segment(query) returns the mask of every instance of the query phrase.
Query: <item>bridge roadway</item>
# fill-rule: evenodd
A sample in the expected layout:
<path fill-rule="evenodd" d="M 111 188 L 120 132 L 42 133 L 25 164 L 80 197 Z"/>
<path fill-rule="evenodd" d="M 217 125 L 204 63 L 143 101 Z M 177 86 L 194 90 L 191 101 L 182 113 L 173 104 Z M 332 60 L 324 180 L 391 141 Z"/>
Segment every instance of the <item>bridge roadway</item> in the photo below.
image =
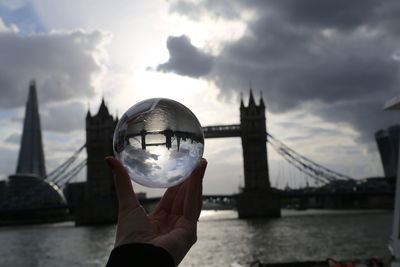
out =
<path fill-rule="evenodd" d="M 232 199 L 236 198 L 235 197 L 235 195 L 203 195 L 203 201 L 218 201 L 216 200 L 222 201 Z M 138 200 L 143 204 L 152 203 L 158 203 L 161 199 L 161 197 L 154 197 L 152 198 L 142 198 Z"/>
<path fill-rule="evenodd" d="M 281 204 L 283 208 L 291 208 L 295 207 L 321 209 L 392 209 L 394 201 L 394 192 L 329 192 L 295 192 L 279 191 L 281 198 Z M 207 210 L 236 209 L 236 195 L 203 195 L 203 209 Z M 152 198 L 139 199 L 142 205 L 149 211 L 155 208 L 161 197 L 156 197 Z"/>
<path fill-rule="evenodd" d="M 208 210 L 219 210 L 224 209 L 224 210 L 228 209 L 230 210 L 235 209 L 235 195 L 203 195 L 203 209 Z M 139 199 L 139 201 L 147 211 L 150 211 L 154 209 L 159 201 L 160 201 L 161 197 L 156 197 L 152 198 L 145 198 Z"/>
<path fill-rule="evenodd" d="M 204 134 L 205 138 L 215 138 L 234 137 L 240 137 L 241 135 L 241 126 L 239 125 L 219 125 L 217 126 L 210 126 L 202 127 Z"/>

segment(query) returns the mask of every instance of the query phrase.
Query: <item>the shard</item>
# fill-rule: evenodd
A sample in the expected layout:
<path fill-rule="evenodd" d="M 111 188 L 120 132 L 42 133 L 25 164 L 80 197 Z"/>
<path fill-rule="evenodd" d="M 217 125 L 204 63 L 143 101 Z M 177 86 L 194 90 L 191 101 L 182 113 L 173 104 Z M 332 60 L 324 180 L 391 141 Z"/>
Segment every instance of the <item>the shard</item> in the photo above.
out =
<path fill-rule="evenodd" d="M 63 194 L 57 186 L 46 178 L 46 174 L 44 156 L 38 107 L 35 82 L 30 83 L 28 100 L 26 104 L 26 108 L 21 143 L 18 160 L 16 174 L 10 175 L 8 181 L 4 184 L 0 185 L 0 225 L 7 225 L 52 222 L 66 220 L 67 208 Z"/>
<path fill-rule="evenodd" d="M 31 81 L 29 90 L 29 94 L 26 106 L 24 123 L 23 127 L 23 131 L 16 172 L 18 174 L 33 174 L 43 178 L 46 176 L 45 164 L 43 148 L 39 113 L 38 110 L 38 102 L 37 98 L 35 81 Z"/>

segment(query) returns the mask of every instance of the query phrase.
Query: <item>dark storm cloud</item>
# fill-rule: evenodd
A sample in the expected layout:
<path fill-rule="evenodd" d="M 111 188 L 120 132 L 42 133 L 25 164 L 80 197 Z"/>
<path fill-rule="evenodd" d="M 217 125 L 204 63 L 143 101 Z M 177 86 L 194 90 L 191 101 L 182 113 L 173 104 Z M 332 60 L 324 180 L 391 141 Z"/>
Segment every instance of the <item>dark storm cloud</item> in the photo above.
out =
<path fill-rule="evenodd" d="M 246 83 L 251 80 L 256 90 L 262 89 L 270 111 L 280 113 L 292 110 L 303 109 L 331 122 L 346 123 L 353 126 L 360 134 L 360 141 L 372 141 L 374 131 L 398 121 L 398 114 L 382 111 L 383 103 L 390 98 L 397 95 L 400 82 L 400 61 L 394 60 L 393 55 L 400 49 L 399 22 L 400 3 L 394 0 L 390 1 L 359 0 L 353 1 L 342 0 L 325 2 L 307 0 L 257 1 L 235 0 L 232 5 L 225 5 L 226 10 L 235 8 L 229 14 L 220 10 L 224 1 L 219 0 L 216 10 L 209 0 L 197 3 L 182 1 L 174 1 L 170 10 L 195 19 L 201 18 L 205 13 L 211 16 L 228 19 L 241 19 L 247 26 L 245 34 L 238 40 L 225 43 L 220 54 L 215 56 L 211 72 L 198 76 L 215 82 L 221 92 L 221 96 L 230 95 L 238 95 L 242 91 L 246 91 Z M 254 16 L 245 20 L 239 15 L 234 17 L 232 13 L 241 11 L 252 11 Z M 183 61 L 179 68 L 186 69 Z"/>
<path fill-rule="evenodd" d="M 398 25 L 400 19 L 398 15 L 400 11 L 400 6 L 397 0 L 380 1 L 370 0 L 352 0 L 354 1 L 339 0 L 326 2 L 320 1 L 301 0 L 297 1 L 286 0 L 282 1 L 264 1 L 266 5 L 281 15 L 283 20 L 288 20 L 289 23 L 304 26 L 316 28 L 333 28 L 346 31 L 352 31 L 363 26 L 372 29 L 380 29 L 384 31 L 400 32 Z M 260 4 L 259 1 L 256 5 Z"/>
<path fill-rule="evenodd" d="M 322 27 L 326 28 L 353 29 L 358 26 L 363 25 L 366 19 L 370 19 L 377 12 L 376 8 L 380 5 L 378 1 L 372 0 L 358 0 L 348 1 L 344 0 L 328 1 L 327 2 L 321 1 L 300 0 L 292 1 L 285 0 L 281 1 L 268 1 L 268 5 L 285 18 L 288 19 L 294 24 L 299 23 L 306 26 L 321 28 Z"/>
<path fill-rule="evenodd" d="M 274 112 L 280 112 L 297 108 L 306 101 L 320 101 L 330 104 L 340 101 L 357 101 L 372 97 L 376 100 L 383 101 L 387 98 L 396 94 L 396 89 L 399 82 L 399 63 L 392 59 L 391 55 L 395 48 L 395 44 L 382 44 L 380 39 L 364 38 L 360 37 L 356 42 L 343 36 L 335 36 L 333 41 L 320 35 L 309 40 L 296 36 L 292 36 L 280 33 L 267 37 L 261 37 L 255 40 L 251 37 L 242 39 L 241 42 L 226 46 L 223 60 L 218 61 L 213 74 L 220 79 L 215 79 L 220 88 L 226 90 L 230 88 L 240 91 L 245 88 L 238 88 L 237 84 L 242 84 L 246 77 L 265 91 L 270 110 Z M 386 97 L 382 92 L 387 92 Z"/>
<path fill-rule="evenodd" d="M 161 64 L 157 66 L 157 71 L 168 72 L 173 72 L 182 75 L 197 78 L 206 75 L 211 71 L 213 60 L 212 56 L 202 52 L 192 45 L 189 38 L 185 36 L 180 36 L 178 37 L 169 37 L 167 41 L 167 46 L 170 56 L 168 62 Z"/>
<path fill-rule="evenodd" d="M 77 99 L 94 95 L 94 89 L 91 84 L 92 80 L 92 76 L 101 71 L 101 66 L 95 55 L 99 50 L 104 41 L 105 35 L 98 31 L 89 32 L 79 31 L 64 33 L 35 34 L 24 36 L 19 35 L 13 32 L 0 32 L 0 108 L 12 108 L 24 105 L 26 100 L 30 79 L 36 79 L 38 94 L 41 102 L 45 102 L 60 101 L 72 99 Z"/>
<path fill-rule="evenodd" d="M 382 101 L 375 101 L 372 97 L 370 100 L 355 102 L 356 103 L 348 102 L 344 102 L 322 108 L 315 110 L 315 113 L 332 122 L 340 123 L 344 122 L 348 123 L 359 130 L 359 140 L 362 142 L 367 142 L 373 140 L 375 132 L 382 128 L 388 127 L 389 125 L 398 124 L 400 117 L 399 112 L 385 111 L 382 108 Z M 374 148 L 376 144 L 369 144 Z"/>

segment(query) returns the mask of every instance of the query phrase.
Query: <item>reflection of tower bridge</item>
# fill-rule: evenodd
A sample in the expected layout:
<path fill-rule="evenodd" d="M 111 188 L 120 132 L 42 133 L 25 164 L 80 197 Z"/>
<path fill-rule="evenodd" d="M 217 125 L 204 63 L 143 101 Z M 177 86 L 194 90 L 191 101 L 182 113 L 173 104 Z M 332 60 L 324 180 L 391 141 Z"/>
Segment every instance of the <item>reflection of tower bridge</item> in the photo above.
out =
<path fill-rule="evenodd" d="M 133 138 L 140 137 L 140 141 L 138 142 L 143 150 L 150 146 L 166 146 L 169 150 L 172 146 L 172 144 L 176 139 L 178 151 L 180 147 L 181 140 L 185 141 L 189 139 L 192 144 L 193 142 L 202 143 L 204 138 L 200 135 L 197 135 L 193 133 L 182 131 L 176 131 L 168 129 L 161 131 L 150 131 L 142 130 L 138 133 L 134 134 L 125 134 L 125 138 L 127 142 Z M 155 136 L 157 138 L 151 138 Z"/>
<path fill-rule="evenodd" d="M 89 111 L 86 117 L 86 144 L 48 175 L 30 179 L 28 183 L 20 182 L 24 179 L 10 178 L 10 182 L 0 182 L 0 218 L 5 206 L 18 213 L 21 209 L 37 215 L 40 210 L 53 210 L 55 215 L 67 207 L 65 200 L 56 198 L 52 205 L 45 205 L 37 199 L 45 199 L 42 194 L 32 192 L 46 191 L 42 184 L 47 184 L 54 188 L 63 188 L 68 200 L 68 206 L 73 208 L 76 224 L 110 223 L 116 221 L 117 204 L 113 184 L 112 172 L 104 161 L 104 157 L 112 154 L 112 135 L 117 122 L 110 114 L 103 100 L 97 114 L 92 116 Z M 204 196 L 205 202 L 216 203 L 224 203 L 229 206 L 236 205 L 240 217 L 275 216 L 280 216 L 280 204 L 279 195 L 288 198 L 287 192 L 283 194 L 270 186 L 266 141 L 270 144 L 279 154 L 293 166 L 309 177 L 326 185 L 333 186 L 326 196 L 333 192 L 345 182 L 355 183 L 354 179 L 340 174 L 314 162 L 298 153 L 267 133 L 264 102 L 261 98 L 257 106 L 250 90 L 250 99 L 246 107 L 241 100 L 240 111 L 240 125 L 224 125 L 203 127 L 205 138 L 215 138 L 240 137 L 242 141 L 245 185 L 242 193 L 235 196 Z M 140 136 L 142 149 L 152 145 L 164 145 L 170 148 L 175 137 L 178 142 L 188 139 L 198 141 L 200 137 L 181 131 L 167 130 L 155 133 L 143 132 L 128 137 L 136 138 Z M 26 128 L 27 136 L 34 136 L 34 140 L 26 141 L 38 146 L 38 135 L 29 135 L 32 130 L 41 130 L 38 119 Z M 87 182 L 69 183 L 85 165 L 87 169 Z M 40 155 L 36 156 L 26 153 L 28 155 L 24 162 L 35 162 L 36 166 L 43 169 L 44 160 L 40 160 Z M 315 192 L 307 192 L 293 192 L 295 198 L 315 196 Z M 160 135 L 164 137 L 164 141 L 150 143 L 146 139 L 153 135 Z M 87 158 L 75 163 L 80 153 L 86 146 Z M 146 199 L 144 204 L 150 204 L 158 199 Z M 17 181 L 25 186 L 10 186 Z M 9 188 L 14 188 L 18 193 L 11 192 Z M 354 192 L 345 192 L 354 197 Z M 27 203 L 25 198 L 31 198 Z M 21 201 L 24 205 L 20 206 Z"/>

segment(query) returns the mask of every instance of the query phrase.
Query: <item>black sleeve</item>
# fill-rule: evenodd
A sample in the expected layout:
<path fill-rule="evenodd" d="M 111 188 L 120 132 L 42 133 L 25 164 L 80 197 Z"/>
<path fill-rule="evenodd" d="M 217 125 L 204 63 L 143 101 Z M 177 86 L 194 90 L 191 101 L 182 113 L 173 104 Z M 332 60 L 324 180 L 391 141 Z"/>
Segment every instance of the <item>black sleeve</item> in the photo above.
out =
<path fill-rule="evenodd" d="M 111 253 L 108 261 L 106 267 L 134 267 L 132 266 L 145 267 L 176 267 L 171 255 L 164 249 L 150 244 L 140 243 L 133 243 L 129 244 L 122 245 L 113 249 Z"/>

